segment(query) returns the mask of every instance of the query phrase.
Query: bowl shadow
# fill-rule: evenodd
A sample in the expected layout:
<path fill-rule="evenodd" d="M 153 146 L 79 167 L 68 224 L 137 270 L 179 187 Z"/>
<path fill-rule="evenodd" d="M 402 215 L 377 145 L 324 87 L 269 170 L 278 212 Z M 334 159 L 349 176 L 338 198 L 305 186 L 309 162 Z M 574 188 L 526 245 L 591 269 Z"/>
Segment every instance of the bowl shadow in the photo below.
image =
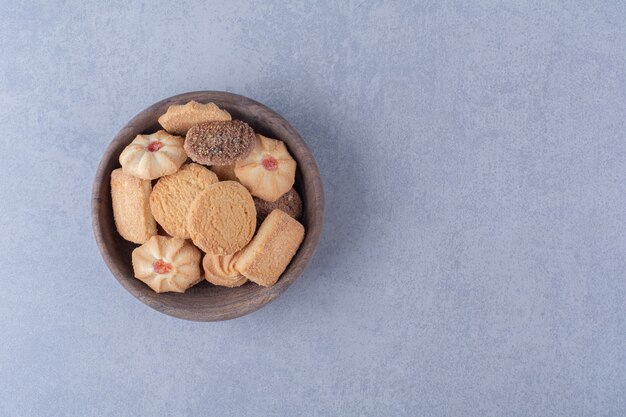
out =
<path fill-rule="evenodd" d="M 340 274 L 332 274 L 362 245 L 366 235 L 362 229 L 367 226 L 367 205 L 364 178 L 368 150 L 358 138 L 367 138 L 367 133 L 362 122 L 350 119 L 349 115 L 338 112 L 328 102 L 328 97 L 305 88 L 300 89 L 295 83 L 290 89 L 281 88 L 281 82 L 271 79 L 256 81 L 248 93 L 254 96 L 263 97 L 264 101 L 277 108 L 280 113 L 286 116 L 314 151 L 315 158 L 320 168 L 320 175 L 323 181 L 326 203 L 324 214 L 324 233 L 320 240 L 315 258 L 305 273 L 305 277 L 315 276 L 307 281 L 306 290 L 328 288 L 328 281 L 345 278 Z"/>

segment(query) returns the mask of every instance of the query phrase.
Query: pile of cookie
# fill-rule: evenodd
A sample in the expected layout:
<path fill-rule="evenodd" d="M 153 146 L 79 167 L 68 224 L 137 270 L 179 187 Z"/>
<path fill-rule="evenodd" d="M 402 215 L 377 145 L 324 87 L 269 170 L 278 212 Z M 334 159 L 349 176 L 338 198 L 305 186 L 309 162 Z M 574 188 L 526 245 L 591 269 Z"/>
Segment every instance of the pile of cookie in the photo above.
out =
<path fill-rule="evenodd" d="M 297 165 L 282 141 L 256 134 L 251 127 L 242 121 L 232 119 L 230 114 L 213 103 L 203 104 L 192 101 L 184 105 L 173 105 L 157 120 L 164 129 L 152 134 L 139 135 L 124 149 L 119 158 L 121 167 L 111 173 L 112 206 L 117 230 L 125 240 L 141 245 L 132 251 L 132 264 L 135 276 L 157 292 L 182 292 L 205 279 L 216 286 L 237 287 L 249 281 L 264 286 L 274 286 L 297 251 L 304 237 L 304 228 L 297 220 L 302 216 L 302 200 L 293 187 Z"/>

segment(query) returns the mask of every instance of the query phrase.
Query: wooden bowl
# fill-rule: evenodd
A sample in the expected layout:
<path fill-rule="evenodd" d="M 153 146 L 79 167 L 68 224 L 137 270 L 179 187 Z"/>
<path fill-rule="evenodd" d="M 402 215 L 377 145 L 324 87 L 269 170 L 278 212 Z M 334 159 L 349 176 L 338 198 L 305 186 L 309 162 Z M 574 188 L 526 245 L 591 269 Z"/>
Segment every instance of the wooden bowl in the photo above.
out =
<path fill-rule="evenodd" d="M 92 218 L 94 234 L 101 253 L 110 270 L 123 287 L 143 303 L 165 314 L 184 319 L 198 321 L 215 321 L 231 319 L 253 312 L 278 297 L 297 279 L 312 258 L 320 237 L 323 220 L 324 201 L 322 183 L 317 165 L 312 154 L 296 130 L 278 114 L 264 105 L 245 97 L 225 92 L 201 91 L 182 94 L 165 99 L 140 112 L 124 126 L 108 146 L 99 165 L 93 186 L 92 197 Z M 204 281 L 183 293 L 155 293 L 146 285 L 134 277 L 131 261 L 131 251 L 138 246 L 126 241 L 117 233 L 113 218 L 110 189 L 110 173 L 120 166 L 118 159 L 121 152 L 138 134 L 154 132 L 161 129 L 157 121 L 170 105 L 188 103 L 191 99 L 202 103 L 213 102 L 230 113 L 233 118 L 245 121 L 258 133 L 284 141 L 293 157 L 298 163 L 295 186 L 303 200 L 303 215 L 301 222 L 305 227 L 306 233 L 303 243 L 280 279 L 273 287 L 267 288 L 249 282 L 238 288 L 216 287 Z"/>

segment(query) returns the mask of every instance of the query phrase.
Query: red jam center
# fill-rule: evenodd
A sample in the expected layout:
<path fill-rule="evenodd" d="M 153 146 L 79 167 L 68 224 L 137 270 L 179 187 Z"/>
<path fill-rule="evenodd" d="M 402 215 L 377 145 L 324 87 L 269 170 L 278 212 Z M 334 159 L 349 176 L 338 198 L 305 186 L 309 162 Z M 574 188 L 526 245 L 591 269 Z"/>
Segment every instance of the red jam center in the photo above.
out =
<path fill-rule="evenodd" d="M 152 142 L 147 146 L 147 150 L 150 152 L 155 152 L 159 150 L 163 145 L 160 141 L 153 141 L 155 142 Z"/>
<path fill-rule="evenodd" d="M 273 171 L 277 169 L 278 167 L 278 163 L 276 159 L 269 155 L 266 155 L 262 160 L 262 164 L 265 169 L 269 171 Z"/>
<path fill-rule="evenodd" d="M 169 273 L 172 269 L 172 265 L 163 261 L 163 260 L 160 259 L 153 262 L 153 269 L 155 273 L 160 274 L 165 274 Z"/>

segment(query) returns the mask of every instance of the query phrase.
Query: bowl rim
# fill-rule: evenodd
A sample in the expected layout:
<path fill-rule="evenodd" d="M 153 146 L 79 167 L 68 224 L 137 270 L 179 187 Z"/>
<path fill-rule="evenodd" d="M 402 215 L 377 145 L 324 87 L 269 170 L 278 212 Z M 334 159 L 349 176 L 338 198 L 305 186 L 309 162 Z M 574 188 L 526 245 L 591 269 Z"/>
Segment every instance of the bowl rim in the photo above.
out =
<path fill-rule="evenodd" d="M 288 289 L 299 277 L 310 262 L 317 248 L 323 227 L 324 209 L 324 196 L 321 176 L 314 157 L 306 143 L 295 129 L 277 112 L 265 105 L 242 95 L 223 91 L 211 90 L 202 90 L 183 93 L 162 99 L 138 112 L 119 130 L 108 144 L 100 159 L 92 185 L 91 202 L 92 230 L 102 258 L 116 280 L 132 295 L 144 304 L 160 312 L 177 318 L 194 321 L 216 321 L 229 320 L 249 314 L 268 304 Z M 307 195 L 315 195 L 315 201 L 305 201 L 305 211 L 308 204 L 315 204 L 314 210 L 310 210 L 311 218 L 307 221 L 317 227 L 308 227 L 304 240 L 287 269 L 290 273 L 289 279 L 280 279 L 274 286 L 267 288 L 260 287 L 266 292 L 257 296 L 235 311 L 231 311 L 220 314 L 199 313 L 179 306 L 172 306 L 162 301 L 156 302 L 157 298 L 147 291 L 152 291 L 146 285 L 144 290 L 138 290 L 128 279 L 136 280 L 136 278 L 127 276 L 120 268 L 104 237 L 104 226 L 101 221 L 102 191 L 102 183 L 109 180 L 111 170 L 109 164 L 121 140 L 126 138 L 129 130 L 149 113 L 166 105 L 195 100 L 203 102 L 218 101 L 220 97 L 234 99 L 245 103 L 249 106 L 258 106 L 263 112 L 279 121 L 306 156 L 307 171 L 316 175 L 304 178 L 304 169 L 299 169 L 302 180 L 306 182 Z M 297 268 L 291 270 L 292 263 L 302 257 Z M 306 244 L 307 252 L 304 257 L 299 256 Z"/>

